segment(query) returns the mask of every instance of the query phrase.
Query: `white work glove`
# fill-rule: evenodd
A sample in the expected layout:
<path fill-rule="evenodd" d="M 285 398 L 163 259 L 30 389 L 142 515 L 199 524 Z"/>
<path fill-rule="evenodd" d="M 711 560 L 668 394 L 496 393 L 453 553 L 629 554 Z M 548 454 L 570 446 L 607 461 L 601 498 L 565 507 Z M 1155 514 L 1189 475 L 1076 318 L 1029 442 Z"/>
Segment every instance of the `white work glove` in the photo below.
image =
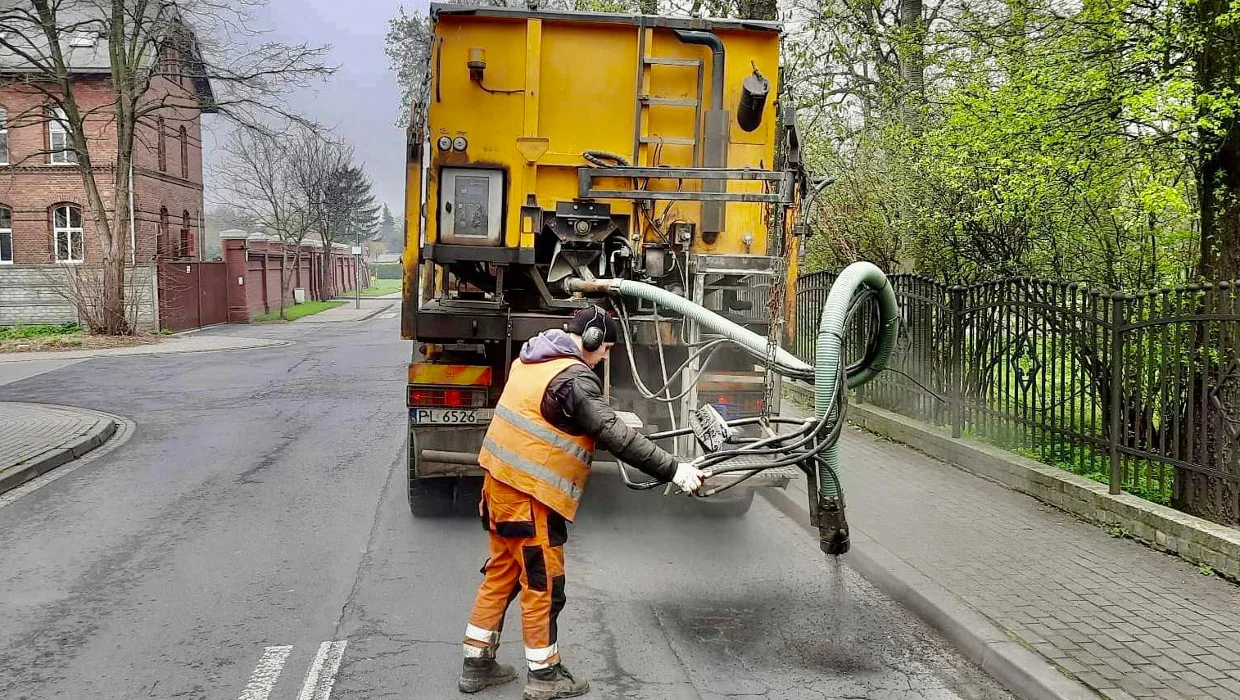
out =
<path fill-rule="evenodd" d="M 703 471 L 695 467 L 692 463 L 682 462 L 677 465 L 675 474 L 671 481 L 684 492 L 689 493 L 696 493 L 703 481 L 705 475 Z"/>

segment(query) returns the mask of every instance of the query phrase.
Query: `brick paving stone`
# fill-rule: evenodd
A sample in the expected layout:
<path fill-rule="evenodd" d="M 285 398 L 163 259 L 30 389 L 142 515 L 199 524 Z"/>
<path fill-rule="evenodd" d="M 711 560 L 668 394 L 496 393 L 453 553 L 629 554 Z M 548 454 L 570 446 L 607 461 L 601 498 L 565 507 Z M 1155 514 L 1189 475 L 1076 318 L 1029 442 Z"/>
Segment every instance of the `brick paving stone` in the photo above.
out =
<path fill-rule="evenodd" d="M 1186 666 L 1196 662 L 1196 658 L 1185 652 L 1185 651 L 1177 645 L 1177 646 L 1164 651 L 1164 655 L 1181 664 Z"/>
<path fill-rule="evenodd" d="M 1240 588 L 1218 578 L 1202 576 L 1195 566 L 1151 550 L 1131 540 L 1111 538 L 1103 530 L 1025 496 L 901 446 L 849 428 L 840 439 L 841 473 L 849 503 L 849 524 L 994 622 L 1059 664 L 1063 671 L 1099 691 L 1115 689 L 1128 694 L 1106 697 L 1209 698 L 1222 691 L 1237 699 L 1236 686 L 1222 686 L 1223 681 L 1240 681 L 1235 655 L 1240 654 Z"/>
<path fill-rule="evenodd" d="M 1089 667 L 1075 658 L 1068 658 L 1057 662 L 1058 665 L 1071 673 L 1078 673 L 1088 671 Z"/>
<path fill-rule="evenodd" d="M 0 402 L 0 477 L 30 464 L 46 453 L 64 449 L 80 442 L 82 438 L 96 433 L 103 422 L 113 422 L 96 413 L 65 406 L 23 403 Z"/>
<path fill-rule="evenodd" d="M 1190 665 L 1186 667 L 1188 671 L 1197 675 L 1210 681 L 1217 681 L 1226 678 L 1226 674 L 1203 663 L 1199 663 Z"/>

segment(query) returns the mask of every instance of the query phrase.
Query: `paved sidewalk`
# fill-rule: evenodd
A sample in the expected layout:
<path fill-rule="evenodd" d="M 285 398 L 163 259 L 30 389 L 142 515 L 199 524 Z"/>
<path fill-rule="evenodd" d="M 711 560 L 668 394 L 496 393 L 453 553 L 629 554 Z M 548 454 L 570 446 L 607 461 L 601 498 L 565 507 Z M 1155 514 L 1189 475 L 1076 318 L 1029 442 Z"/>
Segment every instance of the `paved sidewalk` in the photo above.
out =
<path fill-rule="evenodd" d="M 48 360 L 69 360 L 102 357 L 179 353 L 248 349 L 286 345 L 288 341 L 260 338 L 250 338 L 221 335 L 204 335 L 196 333 L 180 336 L 170 336 L 158 343 L 128 347 L 91 350 L 27 352 L 0 353 L 0 363 L 41 361 Z"/>
<path fill-rule="evenodd" d="M 393 304 L 388 300 L 379 298 L 363 298 L 361 309 L 355 309 L 352 300 L 341 306 L 300 318 L 292 322 L 300 324 L 331 323 L 365 321 L 391 308 Z M 368 301 L 373 302 L 367 305 Z"/>
<path fill-rule="evenodd" d="M 71 407 L 28 403 L 0 402 L 0 494 L 44 473 L 75 459 L 104 444 L 116 432 L 117 424 L 113 418 L 93 411 Z"/>
<path fill-rule="evenodd" d="M 896 444 L 850 428 L 841 437 L 841 465 L 850 527 L 866 536 L 1067 674 L 1112 700 L 1135 698 L 1240 698 L 1240 587 L 1215 577 L 1203 575 L 1193 566 L 1129 540 L 1110 538 L 1106 532 L 1033 499 Z M 791 497 L 804 504 L 804 480 L 797 480 Z"/>

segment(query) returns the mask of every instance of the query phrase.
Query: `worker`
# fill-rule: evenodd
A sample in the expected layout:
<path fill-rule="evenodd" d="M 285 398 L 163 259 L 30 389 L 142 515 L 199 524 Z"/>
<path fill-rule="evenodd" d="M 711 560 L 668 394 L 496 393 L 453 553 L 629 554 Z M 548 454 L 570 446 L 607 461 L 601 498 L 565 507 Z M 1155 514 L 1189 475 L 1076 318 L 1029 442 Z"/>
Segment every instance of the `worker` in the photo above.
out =
<path fill-rule="evenodd" d="M 513 365 L 480 450 L 479 463 L 486 471 L 479 511 L 490 537 L 489 556 L 465 633 L 463 667 L 458 689 L 468 694 L 516 679 L 515 668 L 495 661 L 506 609 L 513 599 L 520 598 L 528 675 L 524 700 L 545 700 L 580 696 L 590 689 L 587 680 L 566 670 L 557 648 L 557 619 L 566 601 L 563 546 L 568 539 L 567 524 L 574 520 L 596 445 L 652 477 L 673 483 L 685 493 L 697 492 L 704 474 L 689 463 L 682 463 L 622 421 L 603 398 L 601 382 L 593 371 L 620 338 L 618 322 L 597 305 L 576 311 L 564 330 L 552 329 L 527 341 Z"/>

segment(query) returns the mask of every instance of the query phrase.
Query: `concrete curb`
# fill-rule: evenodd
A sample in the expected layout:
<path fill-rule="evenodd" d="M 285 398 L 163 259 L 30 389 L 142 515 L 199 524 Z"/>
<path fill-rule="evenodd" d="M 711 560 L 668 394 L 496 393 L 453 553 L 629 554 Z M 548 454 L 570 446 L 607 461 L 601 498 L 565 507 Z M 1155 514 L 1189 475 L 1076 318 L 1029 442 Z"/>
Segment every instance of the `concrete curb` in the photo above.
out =
<path fill-rule="evenodd" d="M 300 318 L 291 323 L 319 323 L 323 324 L 336 323 L 356 323 L 370 320 L 381 313 L 389 310 L 395 304 L 388 304 L 373 310 L 364 316 L 356 318 L 344 319 L 335 321 L 331 320 L 324 320 L 315 318 L 319 314 L 314 314 Z M 336 299 L 335 301 L 340 301 L 340 299 Z"/>
<path fill-rule="evenodd" d="M 75 409 L 95 416 L 99 419 L 91 429 L 66 444 L 50 449 L 23 464 L 0 479 L 0 494 L 7 492 L 58 467 L 81 457 L 102 446 L 116 433 L 118 426 L 116 420 L 109 416 L 85 409 Z"/>
<path fill-rule="evenodd" d="M 393 304 L 388 304 L 357 320 L 358 321 L 364 321 L 369 320 L 373 318 L 381 313 L 385 312 L 392 308 Z"/>
<path fill-rule="evenodd" d="M 887 595 L 907 607 L 937 630 L 967 658 L 1023 700 L 1098 700 L 1099 696 L 1082 684 L 1066 676 L 1042 657 L 1008 636 L 996 625 L 857 528 L 851 527 L 852 548 L 845 558 L 846 563 Z M 818 534 L 808 523 L 807 504 L 799 505 L 782 491 L 762 488 L 761 493 L 778 510 L 793 520 L 815 538 Z"/>
<path fill-rule="evenodd" d="M 185 347 L 190 342 L 180 343 L 167 342 L 155 344 L 93 350 L 77 350 L 0 353 L 0 363 L 36 362 L 54 360 L 86 360 L 100 358 L 182 354 L 212 352 L 225 352 L 273 348 L 294 344 L 294 341 L 261 338 L 237 337 L 232 344 L 223 344 L 213 347 Z M 193 340 L 188 336 L 173 336 L 174 339 Z"/>

